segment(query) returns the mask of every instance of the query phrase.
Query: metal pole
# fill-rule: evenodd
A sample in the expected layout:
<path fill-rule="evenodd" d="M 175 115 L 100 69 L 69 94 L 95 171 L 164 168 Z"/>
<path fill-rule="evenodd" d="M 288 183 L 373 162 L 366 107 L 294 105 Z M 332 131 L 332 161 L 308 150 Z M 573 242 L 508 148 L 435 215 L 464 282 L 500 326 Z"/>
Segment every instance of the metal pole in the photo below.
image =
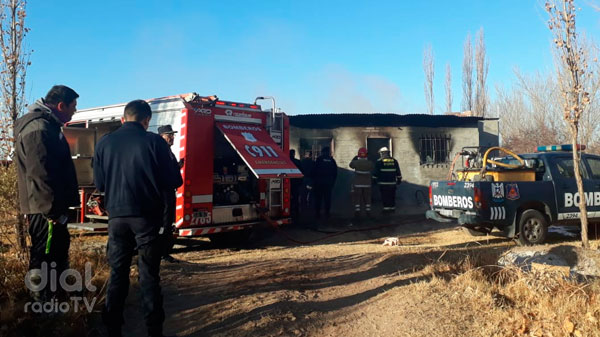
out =
<path fill-rule="evenodd" d="M 269 126 L 272 126 L 273 121 L 274 122 L 276 107 L 275 98 L 271 96 L 260 96 L 255 98 L 254 105 L 259 100 L 263 100 L 270 99 L 272 102 L 272 107 L 271 122 Z"/>

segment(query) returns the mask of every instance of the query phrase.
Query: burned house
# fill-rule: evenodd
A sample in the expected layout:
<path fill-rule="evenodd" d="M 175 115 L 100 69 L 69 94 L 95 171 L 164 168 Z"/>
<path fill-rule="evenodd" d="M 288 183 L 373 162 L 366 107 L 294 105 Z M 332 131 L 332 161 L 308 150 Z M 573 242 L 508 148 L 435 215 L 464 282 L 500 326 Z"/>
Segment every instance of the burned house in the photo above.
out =
<path fill-rule="evenodd" d="M 464 117 L 449 115 L 433 115 L 415 114 L 407 115 L 374 113 L 370 114 L 341 113 L 337 114 L 315 114 L 290 116 L 290 148 L 295 149 L 301 159 L 309 150 L 315 159 L 323 147 L 329 146 L 339 167 L 338 176 L 334 190 L 332 213 L 339 215 L 351 215 L 350 184 L 352 173 L 349 164 L 360 147 L 367 147 L 369 159 L 376 161 L 378 157 L 378 150 L 384 146 L 389 148 L 393 157 L 397 159 L 402 170 L 403 180 L 397 191 L 397 205 L 400 213 L 421 212 L 428 203 L 428 187 L 430 180 L 445 178 L 455 154 L 465 146 L 497 146 L 499 142 L 498 131 L 498 118 Z M 378 204 L 378 194 L 374 188 L 374 203 Z"/>

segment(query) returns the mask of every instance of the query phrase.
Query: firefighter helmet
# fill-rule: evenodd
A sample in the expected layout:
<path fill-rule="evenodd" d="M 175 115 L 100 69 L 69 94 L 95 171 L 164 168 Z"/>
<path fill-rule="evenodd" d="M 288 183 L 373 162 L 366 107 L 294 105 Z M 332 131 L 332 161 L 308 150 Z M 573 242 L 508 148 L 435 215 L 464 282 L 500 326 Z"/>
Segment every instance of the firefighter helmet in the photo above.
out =
<path fill-rule="evenodd" d="M 385 152 L 389 152 L 389 149 L 387 147 L 384 147 L 380 148 L 378 152 L 380 153 Z"/>
<path fill-rule="evenodd" d="M 358 157 L 365 158 L 367 157 L 367 149 L 363 147 L 361 147 L 360 149 L 359 147 L 358 153 Z"/>

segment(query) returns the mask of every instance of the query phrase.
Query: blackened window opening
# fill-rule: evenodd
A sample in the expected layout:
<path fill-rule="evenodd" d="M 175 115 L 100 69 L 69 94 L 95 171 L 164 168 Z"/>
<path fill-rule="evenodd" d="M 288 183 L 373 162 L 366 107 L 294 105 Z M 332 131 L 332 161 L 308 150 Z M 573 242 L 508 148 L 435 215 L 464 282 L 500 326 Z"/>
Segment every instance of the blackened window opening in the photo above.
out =
<path fill-rule="evenodd" d="M 451 135 L 425 135 L 420 138 L 420 164 L 432 164 L 445 163 L 449 162 L 449 154 Z"/>

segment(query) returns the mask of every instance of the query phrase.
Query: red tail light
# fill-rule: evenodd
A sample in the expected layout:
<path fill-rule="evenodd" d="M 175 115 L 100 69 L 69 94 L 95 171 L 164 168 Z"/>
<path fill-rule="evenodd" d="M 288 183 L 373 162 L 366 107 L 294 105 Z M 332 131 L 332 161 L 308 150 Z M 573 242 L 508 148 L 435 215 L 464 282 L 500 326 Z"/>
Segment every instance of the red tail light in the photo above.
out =
<path fill-rule="evenodd" d="M 484 208 L 484 201 L 483 199 L 481 190 L 477 187 L 474 187 L 474 204 L 476 208 Z"/>
<path fill-rule="evenodd" d="M 433 204 L 432 188 L 431 184 L 429 187 L 429 201 L 431 207 Z"/>

